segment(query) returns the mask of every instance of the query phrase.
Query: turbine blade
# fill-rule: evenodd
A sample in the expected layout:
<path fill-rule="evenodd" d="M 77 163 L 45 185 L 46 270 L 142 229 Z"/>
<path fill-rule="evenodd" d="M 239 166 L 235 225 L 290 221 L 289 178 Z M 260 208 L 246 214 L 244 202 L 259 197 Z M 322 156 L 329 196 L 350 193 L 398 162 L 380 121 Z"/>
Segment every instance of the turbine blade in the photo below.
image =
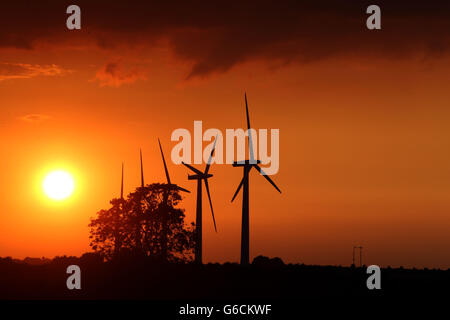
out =
<path fill-rule="evenodd" d="M 208 197 L 211 210 L 213 220 L 214 224 L 215 231 L 217 232 L 216 224 L 215 219 L 212 203 L 209 189 L 208 180 L 206 179 L 204 179 L 205 183 L 205 185 Z"/>
<path fill-rule="evenodd" d="M 214 153 L 217 140 L 217 135 L 216 135 L 212 150 L 209 157 L 205 170 L 205 174 L 207 174 L 209 170 L 211 164 L 211 160 Z"/>
<path fill-rule="evenodd" d="M 121 198 L 123 201 L 123 197 L 124 181 L 124 165 L 122 162 L 122 172 L 121 187 Z"/>
<path fill-rule="evenodd" d="M 190 191 L 179 186 L 177 186 L 177 190 L 178 190 L 185 192 L 190 193 Z"/>
<path fill-rule="evenodd" d="M 246 110 L 247 122 L 247 126 L 249 130 L 251 128 L 250 125 L 249 115 L 248 106 L 246 92 L 245 93 L 245 100 Z"/>
<path fill-rule="evenodd" d="M 163 152 L 159 138 L 158 139 L 159 146 L 161 153 L 163 162 L 166 176 L 167 180 L 167 183 L 170 185 L 171 184 L 169 174 L 165 160 Z"/>
<path fill-rule="evenodd" d="M 249 115 L 247 99 L 246 92 L 245 93 L 245 101 L 246 111 L 247 123 L 248 131 L 249 147 L 250 159 L 250 163 L 253 163 L 254 159 L 253 147 L 253 143 L 252 139 L 250 122 Z"/>
<path fill-rule="evenodd" d="M 239 192 L 244 182 L 245 177 L 243 177 L 233 197 L 231 201 L 232 203 Z"/>
<path fill-rule="evenodd" d="M 203 173 L 199 170 L 192 166 L 183 162 L 182 163 L 183 165 L 190 169 L 194 172 L 200 175 L 203 175 Z"/>
<path fill-rule="evenodd" d="M 140 149 L 140 154 L 141 170 L 141 186 L 144 187 L 144 179 L 143 166 L 142 153 L 142 149 Z"/>
<path fill-rule="evenodd" d="M 253 167 L 255 167 L 265 179 L 269 181 L 269 183 L 271 183 L 276 189 L 280 194 L 281 192 L 281 191 L 276 185 L 269 177 L 269 176 L 265 174 L 263 170 L 257 165 L 253 165 Z"/>

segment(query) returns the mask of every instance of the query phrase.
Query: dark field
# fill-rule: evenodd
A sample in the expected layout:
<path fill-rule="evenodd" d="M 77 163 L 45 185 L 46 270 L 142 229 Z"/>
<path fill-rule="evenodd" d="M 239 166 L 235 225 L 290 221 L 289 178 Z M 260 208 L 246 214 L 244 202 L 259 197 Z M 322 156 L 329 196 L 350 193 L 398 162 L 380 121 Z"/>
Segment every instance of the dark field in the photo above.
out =
<path fill-rule="evenodd" d="M 0 259 L 0 299 L 126 299 L 180 301 L 208 300 L 213 301 L 243 301 L 254 300 L 263 301 L 298 300 L 308 298 L 359 298 L 379 296 L 391 299 L 410 297 L 414 298 L 445 297 L 450 287 L 450 270 L 423 270 L 396 268 L 386 268 L 381 270 L 381 290 L 367 290 L 366 280 L 369 276 L 364 268 L 338 267 L 334 266 L 286 265 L 279 260 L 261 259 L 246 267 L 235 264 L 208 264 L 199 266 L 192 264 L 160 264 L 147 260 L 102 262 L 94 257 L 87 256 L 81 258 L 69 257 L 57 258 L 43 262 L 38 260 L 33 265 L 8 258 Z M 81 290 L 69 290 L 66 286 L 66 280 L 70 275 L 66 273 L 67 266 L 75 264 L 81 267 Z"/>

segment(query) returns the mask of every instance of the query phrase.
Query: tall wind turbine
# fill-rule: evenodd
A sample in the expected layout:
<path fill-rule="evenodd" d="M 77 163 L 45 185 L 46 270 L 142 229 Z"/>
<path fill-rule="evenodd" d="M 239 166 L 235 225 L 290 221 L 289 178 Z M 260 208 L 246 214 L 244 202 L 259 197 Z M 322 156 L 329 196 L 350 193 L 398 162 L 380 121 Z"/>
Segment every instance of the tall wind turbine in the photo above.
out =
<path fill-rule="evenodd" d="M 233 201 L 243 186 L 242 215 L 241 244 L 241 254 L 240 263 L 243 265 L 248 265 L 250 257 L 249 256 L 249 174 L 251 169 L 254 168 L 270 183 L 274 186 L 277 191 L 281 193 L 281 191 L 271 179 L 264 172 L 259 165 L 260 160 L 255 160 L 253 152 L 253 148 L 249 115 L 246 92 L 245 94 L 245 100 L 248 134 L 249 146 L 250 160 L 242 160 L 233 163 L 233 167 L 243 167 L 243 177 L 231 201 Z"/>
<path fill-rule="evenodd" d="M 216 224 L 213 209 L 209 188 L 208 181 L 207 179 L 212 177 L 214 175 L 208 173 L 210 166 L 212 157 L 214 152 L 217 139 L 217 135 L 213 147 L 204 172 L 202 172 L 194 167 L 190 165 L 183 162 L 181 163 L 195 173 L 194 175 L 188 175 L 188 180 L 197 180 L 197 192 L 196 215 L 196 239 L 195 258 L 195 262 L 202 265 L 202 181 L 204 181 L 208 197 L 214 224 L 215 231 L 217 232 Z"/>
<path fill-rule="evenodd" d="M 158 141 L 161 154 L 165 171 L 167 181 L 168 189 L 164 192 L 163 199 L 163 205 L 167 207 L 168 198 L 169 194 L 169 190 L 177 190 L 185 192 L 190 193 L 190 191 L 179 186 L 175 184 L 172 184 L 170 178 L 165 159 L 161 144 L 159 139 L 158 137 Z M 162 232 L 162 256 L 163 260 L 165 260 L 167 256 L 167 219 L 166 221 L 167 216 L 166 215 L 163 217 Z"/>

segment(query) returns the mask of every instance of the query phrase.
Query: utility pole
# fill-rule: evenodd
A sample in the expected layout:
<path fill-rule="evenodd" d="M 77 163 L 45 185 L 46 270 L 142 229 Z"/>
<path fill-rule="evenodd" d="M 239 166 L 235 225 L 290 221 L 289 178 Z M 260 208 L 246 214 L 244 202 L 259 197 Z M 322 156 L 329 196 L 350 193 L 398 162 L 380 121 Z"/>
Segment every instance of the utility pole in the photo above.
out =
<path fill-rule="evenodd" d="M 362 267 L 363 266 L 362 261 L 362 251 L 363 247 L 361 246 L 359 247 L 360 251 L 360 267 Z"/>
<path fill-rule="evenodd" d="M 355 266 L 356 268 L 355 261 L 355 249 L 359 249 L 359 257 L 360 267 L 362 267 L 363 266 L 362 261 L 362 251 L 363 247 L 361 246 L 353 246 L 352 255 L 352 266 Z"/>
<path fill-rule="evenodd" d="M 355 264 L 355 248 L 357 247 L 353 246 L 352 253 L 352 265 L 354 268 Z"/>

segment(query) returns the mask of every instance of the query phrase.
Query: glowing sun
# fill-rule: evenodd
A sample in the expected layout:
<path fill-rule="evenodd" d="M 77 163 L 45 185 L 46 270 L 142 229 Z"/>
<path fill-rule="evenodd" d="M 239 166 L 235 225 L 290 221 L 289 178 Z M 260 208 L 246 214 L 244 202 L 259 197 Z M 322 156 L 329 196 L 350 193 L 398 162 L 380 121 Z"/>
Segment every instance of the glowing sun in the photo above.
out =
<path fill-rule="evenodd" d="M 43 182 L 43 189 L 46 195 L 50 198 L 56 200 L 61 200 L 65 199 L 71 195 L 74 189 L 74 181 L 71 175 L 65 171 L 60 170 L 54 171 L 48 174 L 45 178 Z"/>

